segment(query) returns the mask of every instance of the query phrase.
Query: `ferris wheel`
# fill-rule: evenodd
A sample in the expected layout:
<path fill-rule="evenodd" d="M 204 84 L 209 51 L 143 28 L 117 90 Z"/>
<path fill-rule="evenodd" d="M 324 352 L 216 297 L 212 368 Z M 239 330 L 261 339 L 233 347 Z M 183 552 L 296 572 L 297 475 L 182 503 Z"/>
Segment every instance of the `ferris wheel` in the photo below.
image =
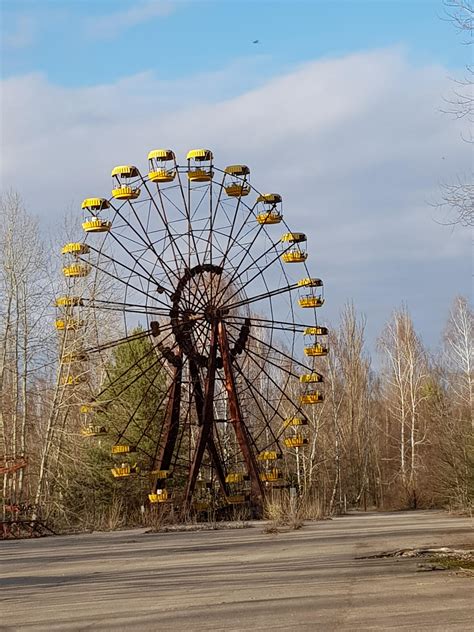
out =
<path fill-rule="evenodd" d="M 316 312 L 324 303 L 323 282 L 308 271 L 305 233 L 292 231 L 284 220 L 281 194 L 260 192 L 251 184 L 249 167 L 241 164 L 218 168 L 209 149 L 189 150 L 185 164 L 178 164 L 173 150 L 157 149 L 149 152 L 146 174 L 133 165 L 119 165 L 112 170 L 113 187 L 111 197 L 86 198 L 82 204 L 85 241 L 64 245 L 63 254 L 69 258 L 64 274 L 81 278 L 92 272 L 110 282 L 106 296 L 97 290 L 90 296 L 63 296 L 57 304 L 68 309 L 68 315 L 58 325 L 76 331 L 83 324 L 73 311 L 86 308 L 104 322 L 68 356 L 67 384 L 75 385 L 74 365 L 84 374 L 84 363 L 91 357 L 103 356 L 102 380 L 95 395 L 80 404 L 85 420 L 81 433 L 87 437 L 107 435 L 115 463 L 111 473 L 118 479 L 147 474 L 150 482 L 149 503 L 172 503 L 185 510 L 203 511 L 214 504 L 250 504 L 260 508 L 269 491 L 289 485 L 291 458 L 308 444 L 308 408 L 324 401 L 319 360 L 328 353 L 327 328 L 318 325 Z"/>

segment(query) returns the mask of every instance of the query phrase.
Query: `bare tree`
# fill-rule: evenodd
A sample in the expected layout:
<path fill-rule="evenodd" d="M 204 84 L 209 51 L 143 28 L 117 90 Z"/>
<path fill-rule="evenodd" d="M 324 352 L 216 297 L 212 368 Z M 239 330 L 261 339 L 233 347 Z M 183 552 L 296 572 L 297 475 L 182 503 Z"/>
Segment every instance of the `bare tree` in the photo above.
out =
<path fill-rule="evenodd" d="M 51 359 L 50 352 L 51 332 L 46 329 L 44 317 L 51 305 L 52 290 L 48 251 L 41 239 L 37 222 L 25 210 L 18 192 L 9 191 L 0 198 L 0 295 L 1 299 L 0 318 L 0 438 L 3 462 L 7 465 L 3 480 L 3 495 L 10 506 L 17 506 L 24 501 L 25 468 L 15 466 L 21 463 L 26 465 L 28 446 L 28 432 L 34 414 L 30 414 L 35 392 L 35 384 L 42 379 Z"/>
<path fill-rule="evenodd" d="M 444 354 L 447 371 L 447 378 L 450 392 L 458 408 L 464 416 L 473 433 L 474 431 L 474 413 L 473 409 L 474 399 L 474 314 L 466 299 L 460 296 L 455 299 L 445 331 L 445 347 Z"/>
<path fill-rule="evenodd" d="M 456 509 L 472 509 L 474 498 L 474 448 L 473 387 L 474 369 L 473 312 L 465 298 L 457 297 L 453 303 L 445 330 L 443 352 L 439 358 L 436 372 L 433 376 L 430 401 L 430 414 L 433 420 L 433 431 L 431 437 L 432 450 L 427 464 L 430 474 L 427 484 L 431 487 L 434 502 L 445 504 Z"/>
<path fill-rule="evenodd" d="M 474 187 L 472 183 L 472 173 L 468 177 L 458 176 L 457 182 L 442 184 L 442 200 L 439 206 L 451 209 L 454 213 L 454 219 L 452 223 L 458 223 L 464 226 L 474 226 Z M 474 118 L 474 96 L 473 92 L 474 78 L 474 68 L 470 65 L 466 65 L 466 76 L 462 79 L 455 80 L 455 87 L 452 95 L 446 102 L 445 112 L 459 119 L 465 119 L 472 125 Z M 444 4 L 447 18 L 455 27 L 459 31 L 466 36 L 463 43 L 468 46 L 472 45 L 473 40 L 474 8 L 470 0 L 445 0 Z M 473 143 L 472 132 L 469 138 L 464 138 L 465 142 Z"/>
<path fill-rule="evenodd" d="M 420 340 L 414 330 L 413 324 L 406 308 L 395 312 L 391 321 L 386 326 L 379 340 L 379 347 L 383 354 L 385 362 L 384 381 L 384 398 L 391 421 L 390 430 L 391 438 L 398 446 L 398 459 L 399 463 L 398 474 L 405 492 L 410 495 L 413 506 L 417 507 L 417 476 L 422 464 L 418 453 L 419 447 L 427 441 L 428 431 L 426 420 L 421 413 L 421 405 L 427 395 L 425 387 L 429 377 L 427 357 Z"/>

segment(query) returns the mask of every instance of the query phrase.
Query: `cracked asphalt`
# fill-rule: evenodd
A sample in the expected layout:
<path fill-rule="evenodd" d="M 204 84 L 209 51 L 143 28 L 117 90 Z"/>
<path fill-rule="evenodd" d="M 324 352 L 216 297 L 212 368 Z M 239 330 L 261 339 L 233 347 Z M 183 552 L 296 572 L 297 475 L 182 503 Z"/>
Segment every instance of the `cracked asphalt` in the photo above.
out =
<path fill-rule="evenodd" d="M 356 558 L 405 547 L 464 546 L 474 548 L 473 519 L 433 511 L 387 513 L 359 513 L 320 522 L 308 522 L 301 530 L 275 534 L 264 534 L 263 524 L 252 522 L 250 528 L 212 531 L 146 534 L 143 529 L 117 532 L 0 542 L 0 628 L 2 632 L 25 631 L 99 631 L 170 632 L 270 630 L 274 631 L 399 630 L 421 631 L 474 630 L 474 579 L 458 576 L 448 571 L 417 572 L 418 560 L 409 558 L 361 559 Z"/>

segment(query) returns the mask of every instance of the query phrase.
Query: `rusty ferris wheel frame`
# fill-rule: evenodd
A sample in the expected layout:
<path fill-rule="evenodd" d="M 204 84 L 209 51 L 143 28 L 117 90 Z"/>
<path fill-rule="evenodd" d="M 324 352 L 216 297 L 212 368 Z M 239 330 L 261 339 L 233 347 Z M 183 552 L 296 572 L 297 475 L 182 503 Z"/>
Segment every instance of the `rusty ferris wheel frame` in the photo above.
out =
<path fill-rule="evenodd" d="M 251 185 L 249 167 L 239 164 L 220 169 L 214 165 L 212 152 L 206 149 L 190 150 L 185 165 L 179 165 L 172 150 L 162 149 L 149 152 L 147 174 L 132 165 L 121 165 L 112 169 L 113 187 L 111 198 L 88 198 L 83 201 L 85 242 L 66 245 L 63 251 L 68 257 L 71 282 L 93 270 L 113 279 L 119 295 L 107 301 L 92 296 L 75 300 L 95 311 L 112 310 L 123 314 L 123 331 L 115 340 L 109 337 L 80 353 L 79 362 L 96 351 L 109 353 L 113 347 L 144 337 L 154 342 L 146 353 L 154 355 L 151 366 L 159 366 L 167 374 L 167 386 L 140 438 L 148 441 L 131 443 L 127 438 L 135 421 L 133 412 L 123 429 L 105 428 L 90 421 L 108 386 L 80 408 L 89 419 L 82 430 L 85 436 L 114 435 L 113 455 L 123 461 L 111 470 L 118 479 L 139 473 L 133 464 L 134 452 L 141 450 L 149 463 L 150 503 L 174 503 L 184 510 L 202 511 L 217 501 L 230 505 L 248 503 L 260 509 L 268 490 L 288 486 L 282 464 L 284 453 L 299 453 L 307 443 L 307 407 L 323 402 L 318 361 L 328 352 L 327 329 L 317 324 L 316 309 L 324 303 L 322 280 L 311 276 L 306 265 L 305 233 L 291 232 L 283 217 L 281 195 L 260 192 Z M 140 318 L 146 319 L 146 328 L 136 330 Z M 119 376 L 127 381 L 127 374 L 141 359 Z M 75 310 L 73 298 L 67 304 Z M 155 420 L 161 415 L 159 430 Z"/>

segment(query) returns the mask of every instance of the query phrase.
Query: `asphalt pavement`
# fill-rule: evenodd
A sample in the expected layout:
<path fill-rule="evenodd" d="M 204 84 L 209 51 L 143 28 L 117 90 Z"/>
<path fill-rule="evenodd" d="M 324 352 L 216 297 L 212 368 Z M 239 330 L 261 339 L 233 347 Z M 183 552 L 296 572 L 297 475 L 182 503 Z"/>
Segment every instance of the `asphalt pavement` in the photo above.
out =
<path fill-rule="evenodd" d="M 449 571 L 418 572 L 418 559 L 356 559 L 385 551 L 408 547 L 464 546 L 474 548 L 473 519 L 431 511 L 353 514 L 320 522 L 307 522 L 301 530 L 274 534 L 265 532 L 263 523 L 252 523 L 247 529 L 151 534 L 138 530 L 0 542 L 0 632 L 25 631 L 195 632 L 202 631 L 336 631 L 375 630 L 446 631 L 451 630 L 474 631 L 474 579 L 457 575 Z"/>

